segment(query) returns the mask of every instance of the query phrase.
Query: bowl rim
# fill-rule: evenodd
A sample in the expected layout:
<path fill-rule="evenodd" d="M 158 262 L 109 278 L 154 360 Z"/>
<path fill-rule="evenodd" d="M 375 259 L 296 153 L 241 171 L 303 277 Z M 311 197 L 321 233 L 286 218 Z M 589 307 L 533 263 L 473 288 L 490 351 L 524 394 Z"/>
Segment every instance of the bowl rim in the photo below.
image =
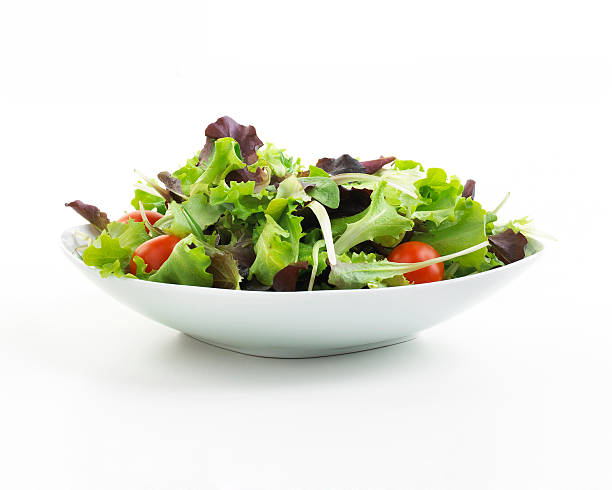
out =
<path fill-rule="evenodd" d="M 301 291 L 268 291 L 238 290 L 175 284 L 146 281 L 136 279 L 141 286 L 154 289 L 163 288 L 189 288 L 193 290 L 200 290 L 209 293 L 233 295 L 255 294 L 259 295 L 264 294 L 301 296 L 305 295 L 309 297 L 325 294 L 329 295 L 352 294 L 387 294 L 391 291 L 409 290 L 444 287 L 449 284 L 458 284 L 462 282 L 477 280 L 479 278 L 509 270 L 525 264 L 541 257 L 546 247 L 543 243 L 536 239 L 530 237 L 531 241 L 541 248 L 533 254 L 513 263 L 475 274 L 456 278 L 428 283 L 399 286 L 385 288 L 361 289 L 344 289 Z M 77 254 L 67 248 L 64 242 L 64 236 L 69 233 L 73 233 L 78 230 L 92 229 L 91 225 L 84 224 L 66 228 L 59 237 L 59 244 L 67 258 L 79 266 L 93 271 L 100 272 L 95 266 L 87 266 Z M 130 280 L 133 278 L 99 277 L 105 280 Z"/>

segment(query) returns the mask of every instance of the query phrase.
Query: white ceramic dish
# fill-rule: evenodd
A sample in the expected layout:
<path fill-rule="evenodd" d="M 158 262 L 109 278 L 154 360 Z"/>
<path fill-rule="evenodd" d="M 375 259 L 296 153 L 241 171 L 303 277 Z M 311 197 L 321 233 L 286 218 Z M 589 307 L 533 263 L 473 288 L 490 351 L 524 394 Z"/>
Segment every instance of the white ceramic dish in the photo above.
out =
<path fill-rule="evenodd" d="M 75 251 L 79 244 L 75 238 L 75 230 L 94 236 L 89 224 L 66 229 L 61 237 L 62 248 L 73 264 L 100 288 L 118 301 L 149 318 L 207 343 L 237 352 L 259 356 L 289 358 L 317 357 L 354 352 L 390 345 L 413 339 L 419 332 L 451 317 L 461 311 L 467 309 L 506 284 L 539 259 L 541 252 L 504 267 L 462 278 L 427 284 L 368 290 L 345 290 L 302 292 L 271 292 L 239 291 L 156 283 L 132 279 L 102 278 L 97 269 L 85 265 Z"/>

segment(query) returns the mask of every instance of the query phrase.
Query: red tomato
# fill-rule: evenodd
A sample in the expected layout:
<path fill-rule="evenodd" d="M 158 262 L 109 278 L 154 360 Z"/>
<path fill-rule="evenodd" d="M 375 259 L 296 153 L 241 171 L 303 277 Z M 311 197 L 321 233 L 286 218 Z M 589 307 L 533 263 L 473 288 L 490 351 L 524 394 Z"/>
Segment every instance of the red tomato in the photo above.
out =
<path fill-rule="evenodd" d="M 145 271 L 150 272 L 154 270 L 158 270 L 168 258 L 176 245 L 182 239 L 172 235 L 161 235 L 145 242 L 136 248 L 130 263 L 130 272 L 135 275 L 137 267 L 133 259 L 135 255 L 141 257 L 147 265 Z"/>
<path fill-rule="evenodd" d="M 440 257 L 439 253 L 432 247 L 428 244 L 416 241 L 409 241 L 401 244 L 394 248 L 387 258 L 389 261 L 403 263 L 416 263 L 435 258 Z M 443 279 L 444 271 L 444 267 L 443 263 L 438 263 L 404 274 L 407 280 L 414 283 L 419 284 L 439 281 Z"/>
<path fill-rule="evenodd" d="M 124 223 L 131 219 L 136 222 L 143 222 L 142 216 L 140 211 L 133 211 L 116 220 Z M 145 213 L 145 214 L 150 223 L 153 224 L 164 216 L 156 211 L 148 210 Z"/>

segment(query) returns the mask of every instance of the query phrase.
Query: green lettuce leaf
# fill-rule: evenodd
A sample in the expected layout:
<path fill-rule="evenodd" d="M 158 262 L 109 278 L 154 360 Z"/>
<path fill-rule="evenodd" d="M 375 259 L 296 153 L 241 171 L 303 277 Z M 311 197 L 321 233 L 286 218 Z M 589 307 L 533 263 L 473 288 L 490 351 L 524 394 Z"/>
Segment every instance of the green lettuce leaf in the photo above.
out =
<path fill-rule="evenodd" d="M 188 160 L 184 166 L 175 171 L 172 175 L 180 180 L 182 189 L 185 195 L 189 195 L 191 190 L 191 186 L 195 183 L 205 170 L 203 166 L 198 165 L 199 158 L 197 154 L 194 157 Z"/>
<path fill-rule="evenodd" d="M 427 232 L 415 232 L 412 238 L 413 241 L 419 241 L 430 244 L 441 255 L 448 255 L 470 247 L 486 240 L 485 221 L 486 212 L 478 202 L 460 197 L 454 211 L 454 219 L 445 221 L 438 228 L 429 222 Z M 456 260 L 462 265 L 472 267 L 477 267 L 484 261 L 486 250 L 480 249 L 470 254 L 461 257 Z"/>
<path fill-rule="evenodd" d="M 211 264 L 211 259 L 206 253 L 204 247 L 200 245 L 194 237 L 190 235 L 177 243 L 169 257 L 159 270 L 151 275 L 149 281 L 185 285 L 209 287 L 213 285 L 213 275 L 207 271 Z"/>
<path fill-rule="evenodd" d="M 132 252 L 140 245 L 151 238 L 147 232 L 144 222 L 136 222 L 130 218 L 127 222 L 123 223 L 117 222 L 113 222 L 108 225 L 108 233 L 113 238 L 117 238 L 120 246 L 128 249 Z"/>
<path fill-rule="evenodd" d="M 300 224 L 303 218 L 292 215 L 288 209 L 278 223 L 269 215 L 265 214 L 265 223 L 258 236 L 254 248 L 256 257 L 250 269 L 249 279 L 254 275 L 260 283 L 269 286 L 273 284 L 274 276 L 282 269 L 298 260 L 300 248 L 300 239 L 302 235 Z"/>
<path fill-rule="evenodd" d="M 296 173 L 300 167 L 300 159 L 295 160 L 283 153 L 287 150 L 278 148 L 273 144 L 268 142 L 265 147 L 257 151 L 259 159 L 255 166 L 263 166 L 267 164 L 272 170 L 277 177 L 282 178 L 289 174 Z"/>
<path fill-rule="evenodd" d="M 168 214 L 172 216 L 172 220 L 163 229 L 170 234 L 184 238 L 192 232 L 183 212 L 181 211 L 181 207 L 187 210 L 202 230 L 216 223 L 225 210 L 221 205 L 214 206 L 209 204 L 207 196 L 203 194 L 197 194 L 192 196 L 186 201 L 181 204 L 175 202 L 169 203 L 169 210 Z"/>
<path fill-rule="evenodd" d="M 324 176 L 308 176 L 299 179 L 302 184 L 308 186 L 315 186 L 307 188 L 305 192 L 310 196 L 318 201 L 325 206 L 332 209 L 337 209 L 340 203 L 340 193 L 338 184 L 329 178 Z"/>
<path fill-rule="evenodd" d="M 140 208 L 139 203 L 142 202 L 144 209 L 149 210 L 155 210 L 162 214 L 166 214 L 166 209 L 165 200 L 161 196 L 149 193 L 141 189 L 136 189 L 134 198 L 132 199 L 130 204 L 137 210 L 141 209 Z"/>
<path fill-rule="evenodd" d="M 101 269 L 101 275 L 105 277 L 112 275 L 119 277 L 123 277 L 126 273 L 134 250 L 141 244 L 150 239 L 150 237 L 145 228 L 144 223 L 130 220 L 126 223 L 113 222 L 108 225 L 108 231 L 103 231 L 94 241 L 89 247 L 84 250 L 82 257 L 85 264 L 89 266 L 94 266 Z"/>
<path fill-rule="evenodd" d="M 242 220 L 246 220 L 250 216 L 256 213 L 263 212 L 267 207 L 271 200 L 268 191 L 264 189 L 256 194 L 254 193 L 255 181 L 241 182 L 231 181 L 229 186 L 224 182 L 210 190 L 210 204 L 213 206 L 222 206 L 230 211 L 232 215 Z"/>
<path fill-rule="evenodd" d="M 220 183 L 230 172 L 247 167 L 242 161 L 239 156 L 240 149 L 238 143 L 232 138 L 226 137 L 218 139 L 214 142 L 214 155 L 211 162 L 207 165 L 204 172 L 197 182 L 207 185 L 216 184 Z"/>
<path fill-rule="evenodd" d="M 362 213 L 362 217 L 357 221 L 347 224 L 346 229 L 335 243 L 336 250 L 336 254 L 340 255 L 347 251 L 352 247 L 362 242 L 383 236 L 398 237 L 403 233 L 412 229 L 413 221 L 409 218 L 398 214 L 397 209 L 386 201 L 385 196 L 385 190 L 387 186 L 387 182 L 383 180 L 377 186 L 371 196 L 371 205 Z"/>
<path fill-rule="evenodd" d="M 303 186 L 296 176 L 297 175 L 291 175 L 279 183 L 277 191 L 276 197 L 282 199 L 292 199 L 301 202 L 309 202 L 312 198 L 305 191 Z"/>
<path fill-rule="evenodd" d="M 120 269 L 124 269 L 128 266 L 132 253 L 131 248 L 122 247 L 119 242 L 119 239 L 111 237 L 108 233 L 104 232 L 88 247 L 84 250 L 82 258 L 84 263 L 89 266 L 94 266 L 100 268 L 110 264 L 114 267 L 115 261 L 118 261 Z"/>

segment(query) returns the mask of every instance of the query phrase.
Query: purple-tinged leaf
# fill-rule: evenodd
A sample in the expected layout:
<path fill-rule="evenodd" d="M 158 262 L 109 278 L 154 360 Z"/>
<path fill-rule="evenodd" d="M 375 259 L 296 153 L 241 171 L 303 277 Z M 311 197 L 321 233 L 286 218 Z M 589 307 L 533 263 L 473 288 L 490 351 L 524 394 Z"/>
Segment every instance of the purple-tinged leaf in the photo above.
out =
<path fill-rule="evenodd" d="M 385 165 L 394 161 L 397 158 L 393 157 L 382 157 L 378 159 L 368 161 L 364 161 L 360 162 L 362 166 L 366 169 L 366 173 L 371 174 L 375 173 L 379 170 Z"/>
<path fill-rule="evenodd" d="M 330 175 L 334 175 L 346 173 L 366 173 L 366 169 L 359 161 L 347 154 L 345 154 L 335 159 L 329 158 L 322 158 L 317 161 L 316 166 L 326 171 Z"/>
<path fill-rule="evenodd" d="M 180 179 L 172 176 L 169 172 L 165 171 L 159 173 L 157 177 L 164 184 L 166 188 L 173 200 L 179 203 L 183 202 L 185 200 L 184 195 L 182 188 Z"/>
<path fill-rule="evenodd" d="M 104 230 L 110 222 L 106 213 L 102 212 L 99 208 L 93 205 L 84 203 L 80 200 L 76 200 L 65 204 L 65 206 L 70 207 L 94 226 L 100 230 Z"/>
<path fill-rule="evenodd" d="M 468 179 L 465 184 L 463 189 L 462 196 L 462 197 L 466 198 L 470 198 L 473 200 L 475 197 L 475 186 L 476 182 L 472 179 Z"/>
<path fill-rule="evenodd" d="M 226 184 L 229 186 L 231 181 L 242 182 L 255 181 L 254 193 L 257 194 L 264 188 L 270 184 L 271 175 L 268 168 L 259 167 L 253 172 L 249 171 L 246 167 L 241 169 L 230 172 L 225 179 Z"/>
<path fill-rule="evenodd" d="M 263 142 L 259 139 L 253 126 L 245 126 L 238 123 L 229 116 L 224 116 L 208 126 L 205 131 L 206 143 L 200 153 L 199 160 L 200 165 L 204 161 L 208 161 L 214 147 L 214 141 L 220 138 L 230 137 L 237 141 L 239 145 L 243 162 L 250 164 L 255 163 L 258 158 L 256 153 L 257 149 L 263 146 Z"/>
<path fill-rule="evenodd" d="M 300 261 L 289 265 L 277 272 L 273 280 L 273 290 L 283 292 L 295 291 L 298 275 L 301 270 L 306 270 L 309 266 L 308 261 Z"/>
<path fill-rule="evenodd" d="M 240 241 L 232 245 L 218 245 L 219 249 L 232 255 L 232 256 L 236 261 L 240 275 L 244 278 L 248 276 L 249 270 L 256 257 L 252 241 L 249 238 L 248 240 Z"/>
<path fill-rule="evenodd" d="M 351 216 L 355 215 L 365 210 L 370 205 L 371 201 L 370 194 L 371 196 L 372 191 L 368 189 L 360 189 L 354 188 L 348 189 L 342 186 L 339 186 L 340 194 L 340 203 L 337 209 L 327 209 L 328 213 L 332 219 Z"/>
<path fill-rule="evenodd" d="M 488 237 L 491 251 L 506 265 L 517 261 L 525 257 L 525 247 L 527 244 L 527 239 L 521 232 L 515 232 L 511 229 L 508 229 L 498 234 Z"/>

